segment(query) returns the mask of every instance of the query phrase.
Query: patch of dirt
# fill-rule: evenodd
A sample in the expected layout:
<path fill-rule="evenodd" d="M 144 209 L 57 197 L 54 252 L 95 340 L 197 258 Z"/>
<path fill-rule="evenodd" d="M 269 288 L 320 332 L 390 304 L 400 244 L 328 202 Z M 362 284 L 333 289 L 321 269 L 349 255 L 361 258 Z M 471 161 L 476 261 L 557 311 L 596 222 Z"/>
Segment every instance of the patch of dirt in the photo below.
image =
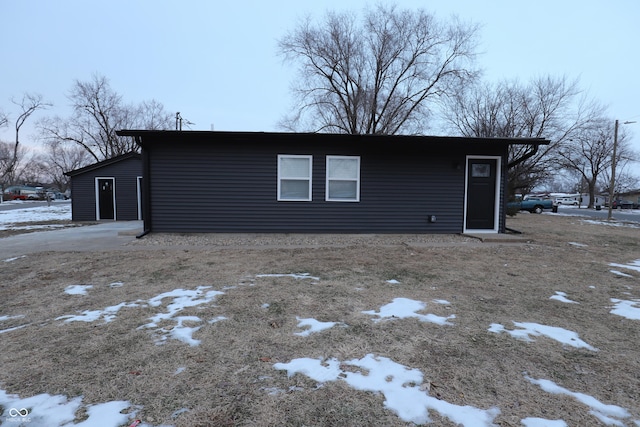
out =
<path fill-rule="evenodd" d="M 170 236 L 173 242 L 130 251 L 96 252 L 54 252 L 27 256 L 2 264 L 0 287 L 1 316 L 19 316 L 0 322 L 0 330 L 28 325 L 2 334 L 0 388 L 23 397 L 41 393 L 83 396 L 86 404 L 125 399 L 142 407 L 139 417 L 152 424 L 169 424 L 178 426 L 402 426 L 409 425 L 383 406 L 383 395 L 354 390 L 341 381 L 319 384 L 304 375 L 287 376 L 272 365 L 302 357 L 353 360 L 371 353 L 422 371 L 428 393 L 450 403 L 484 408 L 499 407 L 496 425 L 517 426 L 526 417 L 563 419 L 570 425 L 599 425 L 589 408 L 570 396 L 550 394 L 525 378 L 548 379 L 571 391 L 588 394 L 602 402 L 626 408 L 632 415 L 625 423 L 640 419 L 640 349 L 638 342 L 640 322 L 611 314 L 611 298 L 639 299 L 638 271 L 624 271 L 634 277 L 615 276 L 609 263 L 629 263 L 640 258 L 640 229 L 589 224 L 578 218 L 547 215 L 520 215 L 508 219 L 508 227 L 521 231 L 531 244 L 411 244 L 400 239 L 360 240 L 332 247 L 330 237 L 307 248 L 270 245 L 190 245 L 186 251 L 180 236 Z M 144 301 L 175 289 L 196 289 L 199 285 L 223 292 L 213 303 L 185 309 L 180 315 L 205 319 L 192 337 L 202 342 L 194 347 L 172 338 L 157 346 L 154 331 L 140 327 L 165 307 L 139 305 L 122 308 L 111 322 L 66 322 L 55 318 L 129 302 Z M 494 322 L 512 331 L 514 321 L 538 323 L 572 330 L 598 351 L 570 347 L 540 335 L 529 342 L 487 331 Z M 362 311 L 375 310 L 399 297 L 426 302 L 425 312 L 441 316 L 457 315 L 448 326 L 408 319 L 376 322 Z M 336 327 L 301 338 L 296 317 L 344 323 L 348 327 Z M 92 284 L 86 295 L 65 295 L 67 285 Z M 269 276 L 263 274 L 309 273 L 320 280 Z M 432 425 L 455 426 L 452 422 L 431 410 Z M 550 299 L 558 290 L 580 304 L 569 304 Z M 220 316 L 227 318 L 213 323 L 205 322 Z"/>

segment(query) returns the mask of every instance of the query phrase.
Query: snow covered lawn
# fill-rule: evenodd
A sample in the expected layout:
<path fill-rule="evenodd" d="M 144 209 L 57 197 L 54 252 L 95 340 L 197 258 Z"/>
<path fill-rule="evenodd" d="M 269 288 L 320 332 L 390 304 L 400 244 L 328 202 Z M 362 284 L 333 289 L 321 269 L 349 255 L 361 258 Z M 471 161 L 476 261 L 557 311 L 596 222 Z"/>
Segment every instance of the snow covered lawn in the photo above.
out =
<path fill-rule="evenodd" d="M 82 253 L 17 254 L 0 262 L 0 426 L 59 427 L 86 426 L 124 427 L 265 425 L 436 426 L 639 426 L 640 318 L 640 229 L 592 224 L 565 216 L 521 215 L 508 224 L 533 238 L 533 244 L 437 247 L 360 245 L 301 249 L 184 248 Z"/>
<path fill-rule="evenodd" d="M 34 202 L 13 201 L 9 202 L 3 202 L 1 206 L 20 206 L 16 209 L 4 210 L 0 210 L 0 237 L 4 234 L 34 231 L 40 231 L 48 229 L 53 229 L 71 226 L 71 203 L 67 201 L 60 202 L 56 201 L 52 202 L 51 206 L 33 206 Z"/>

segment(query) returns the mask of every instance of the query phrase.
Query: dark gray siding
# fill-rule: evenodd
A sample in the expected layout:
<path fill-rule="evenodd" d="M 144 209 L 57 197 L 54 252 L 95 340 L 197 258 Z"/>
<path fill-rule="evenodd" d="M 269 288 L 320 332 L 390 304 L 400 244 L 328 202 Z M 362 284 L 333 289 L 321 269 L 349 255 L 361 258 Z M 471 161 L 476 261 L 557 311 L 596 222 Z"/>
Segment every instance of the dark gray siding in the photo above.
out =
<path fill-rule="evenodd" d="M 155 232 L 298 232 L 321 233 L 333 232 L 354 233 L 457 233 L 463 231 L 465 160 L 467 154 L 504 155 L 504 145 L 489 146 L 484 144 L 481 149 L 470 144 L 445 144 L 387 143 L 365 144 L 324 141 L 320 144 L 294 140 L 258 142 L 216 140 L 209 143 L 169 140 L 151 142 L 145 148 L 149 161 L 149 171 L 151 221 L 146 227 Z M 309 202 L 277 202 L 277 154 L 313 155 L 313 200 Z M 352 155 L 361 157 L 360 202 L 325 202 L 325 164 L 327 155 Z M 427 215 L 436 215 L 436 223 L 428 223 Z"/>
<path fill-rule="evenodd" d="M 142 175 L 142 164 L 140 156 L 126 158 L 117 162 L 94 168 L 89 168 L 84 172 L 71 175 L 72 221 L 96 221 L 96 196 L 95 177 L 115 178 L 116 220 L 138 220 L 137 177 Z"/>

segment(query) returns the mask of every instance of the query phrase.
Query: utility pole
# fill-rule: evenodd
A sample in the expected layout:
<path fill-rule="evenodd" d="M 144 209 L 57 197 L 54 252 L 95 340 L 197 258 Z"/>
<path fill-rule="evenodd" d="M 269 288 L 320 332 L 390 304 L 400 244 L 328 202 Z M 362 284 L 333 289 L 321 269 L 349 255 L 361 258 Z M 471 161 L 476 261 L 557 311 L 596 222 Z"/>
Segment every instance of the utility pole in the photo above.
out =
<path fill-rule="evenodd" d="M 608 218 L 606 219 L 611 220 L 612 218 L 612 213 L 614 197 L 615 181 L 615 173 L 617 153 L 617 144 L 618 134 L 619 122 L 616 118 L 615 122 L 614 131 L 613 151 L 612 155 L 611 168 L 611 173 L 609 189 Z"/>
<path fill-rule="evenodd" d="M 617 159 L 617 151 L 619 120 L 615 119 L 614 134 L 613 149 L 611 167 L 611 175 L 609 189 L 609 197 L 608 216 L 608 220 L 612 220 L 612 210 L 614 198 L 615 182 L 615 174 Z M 621 124 L 627 124 L 636 123 L 635 121 L 626 121 Z"/>

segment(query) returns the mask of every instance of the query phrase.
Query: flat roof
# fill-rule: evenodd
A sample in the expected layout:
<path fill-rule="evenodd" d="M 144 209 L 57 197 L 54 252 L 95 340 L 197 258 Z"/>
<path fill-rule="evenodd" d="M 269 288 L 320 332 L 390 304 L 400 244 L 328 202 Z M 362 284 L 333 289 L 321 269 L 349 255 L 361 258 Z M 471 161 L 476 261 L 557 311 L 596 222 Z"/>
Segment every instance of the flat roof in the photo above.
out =
<path fill-rule="evenodd" d="M 469 137 L 459 136 L 400 135 L 345 134 L 319 133 L 268 132 L 209 131 L 189 130 L 130 130 L 125 129 L 115 132 L 120 136 L 129 136 L 139 138 L 149 137 L 155 139 L 175 138 L 178 134 L 182 138 L 197 140 L 209 137 L 218 138 L 247 139 L 262 139 L 266 140 L 275 139 L 289 139 L 303 137 L 308 140 L 322 140 L 329 139 L 347 142 L 380 142 L 387 140 L 401 142 L 455 143 L 460 142 L 493 143 L 500 143 L 512 145 L 548 145 L 551 140 L 540 138 Z"/>

